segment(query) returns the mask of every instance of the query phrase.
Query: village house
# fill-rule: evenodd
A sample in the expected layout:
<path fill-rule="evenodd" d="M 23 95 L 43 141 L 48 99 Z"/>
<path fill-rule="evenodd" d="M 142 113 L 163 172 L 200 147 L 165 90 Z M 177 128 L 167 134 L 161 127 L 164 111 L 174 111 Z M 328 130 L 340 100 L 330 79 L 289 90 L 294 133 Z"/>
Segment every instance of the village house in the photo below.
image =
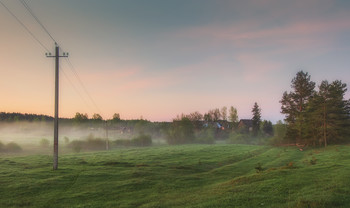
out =
<path fill-rule="evenodd" d="M 247 133 L 252 131 L 253 129 L 253 121 L 250 119 L 241 119 L 238 124 L 238 131 Z"/>

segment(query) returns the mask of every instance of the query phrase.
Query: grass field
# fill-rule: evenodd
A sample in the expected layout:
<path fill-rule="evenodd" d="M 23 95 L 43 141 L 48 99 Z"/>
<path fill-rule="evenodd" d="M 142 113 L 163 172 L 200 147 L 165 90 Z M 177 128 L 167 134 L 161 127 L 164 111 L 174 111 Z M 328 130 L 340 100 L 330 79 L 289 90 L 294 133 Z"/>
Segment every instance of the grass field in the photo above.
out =
<path fill-rule="evenodd" d="M 350 146 L 332 146 L 325 149 L 311 149 L 303 151 L 294 148 L 240 145 L 185 145 L 142 148 L 116 149 L 108 152 L 95 152 L 61 155 L 59 161 L 59 170 L 52 172 L 52 157 L 47 155 L 16 156 L 12 155 L 0 155 L 0 207 L 350 207 Z"/>

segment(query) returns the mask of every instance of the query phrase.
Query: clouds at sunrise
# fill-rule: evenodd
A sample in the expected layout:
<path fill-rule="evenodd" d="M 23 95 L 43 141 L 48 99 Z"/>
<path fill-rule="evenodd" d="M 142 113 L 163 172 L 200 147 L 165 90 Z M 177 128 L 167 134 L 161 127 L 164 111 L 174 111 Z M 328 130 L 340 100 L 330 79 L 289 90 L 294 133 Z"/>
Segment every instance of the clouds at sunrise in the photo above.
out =
<path fill-rule="evenodd" d="M 350 2 L 335 0 L 279 1 L 275 0 L 253 1 L 120 1 L 53 1 L 33 0 L 28 3 L 59 43 L 62 48 L 70 53 L 70 59 L 86 88 L 97 105 L 99 110 L 91 102 L 66 62 L 62 58 L 61 91 L 61 117 L 73 117 L 76 111 L 91 114 L 100 112 L 104 118 L 109 118 L 116 112 L 121 114 L 122 118 L 144 118 L 155 121 L 170 120 L 178 114 L 199 111 L 203 113 L 214 107 L 236 106 L 240 118 L 250 118 L 252 105 L 256 102 L 261 106 L 263 119 L 275 121 L 282 119 L 279 101 L 284 91 L 290 90 L 290 82 L 298 70 L 308 71 L 314 81 L 341 79 L 345 83 L 350 84 L 349 56 L 350 50 Z M 38 113 L 53 115 L 53 60 L 45 57 L 45 52 L 4 8 L 0 6 L 0 23 L 3 27 L 0 53 L 1 61 L 0 94 L 3 100 L 0 105 L 0 111 Z M 26 24 L 46 47 L 53 51 L 53 43 L 21 6 L 19 2 L 4 0 L 5 4 Z"/>

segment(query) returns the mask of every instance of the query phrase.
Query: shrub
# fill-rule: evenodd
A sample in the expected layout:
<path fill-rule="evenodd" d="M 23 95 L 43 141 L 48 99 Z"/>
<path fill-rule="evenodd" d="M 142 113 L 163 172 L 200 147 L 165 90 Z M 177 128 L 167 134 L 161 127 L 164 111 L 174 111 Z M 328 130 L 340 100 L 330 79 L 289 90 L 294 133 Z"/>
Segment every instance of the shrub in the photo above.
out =
<path fill-rule="evenodd" d="M 45 147 L 49 147 L 49 140 L 44 138 L 40 140 L 40 146 Z"/>
<path fill-rule="evenodd" d="M 185 117 L 180 120 L 174 120 L 171 127 L 168 132 L 167 137 L 167 142 L 170 144 L 180 144 L 193 143 L 194 139 L 195 139 L 194 134 L 194 127 L 192 123 L 188 118 Z"/>
<path fill-rule="evenodd" d="M 286 143 L 285 138 L 287 127 L 286 129 L 286 124 L 283 124 L 282 121 L 278 121 L 274 127 L 274 137 L 270 140 L 270 144 L 275 145 L 279 145 L 283 143 Z"/>
<path fill-rule="evenodd" d="M 90 136 L 84 144 L 84 149 L 91 150 L 102 150 L 106 149 L 106 141 L 104 139 L 98 138 L 92 138 Z"/>
<path fill-rule="evenodd" d="M 215 141 L 215 130 L 210 128 L 207 128 L 200 131 L 195 140 L 196 143 L 203 144 L 213 144 Z"/>
<path fill-rule="evenodd" d="M 122 139 L 116 139 L 114 143 L 118 146 L 130 146 L 131 142 L 130 140 Z"/>
<path fill-rule="evenodd" d="M 65 144 L 69 144 L 69 139 L 66 135 L 64 138 L 64 142 Z"/>
<path fill-rule="evenodd" d="M 6 149 L 5 148 L 4 144 L 0 141 L 0 152 L 2 152 Z"/>
<path fill-rule="evenodd" d="M 98 138 L 94 138 L 93 135 L 89 135 L 85 141 L 79 140 L 74 140 L 68 144 L 68 147 L 72 148 L 74 152 L 79 152 L 82 150 L 105 150 L 106 148 L 106 142 L 104 139 Z"/>
<path fill-rule="evenodd" d="M 11 142 L 7 144 L 6 147 L 6 151 L 9 152 L 18 152 L 22 151 L 22 149 L 18 144 L 14 142 Z"/>
<path fill-rule="evenodd" d="M 264 170 L 261 164 L 262 163 L 258 163 L 255 167 L 256 172 L 259 173 L 263 171 Z"/>
<path fill-rule="evenodd" d="M 79 153 L 81 150 L 83 145 L 83 141 L 73 140 L 75 141 L 70 142 L 69 147 L 72 148 L 73 151 L 77 153 Z"/>
<path fill-rule="evenodd" d="M 117 146 L 137 146 L 141 147 L 150 146 L 152 145 L 152 139 L 150 135 L 142 134 L 139 135 L 139 136 L 132 138 L 134 139 L 129 140 L 123 139 L 119 139 L 114 142 Z"/>
<path fill-rule="evenodd" d="M 132 139 L 131 142 L 133 146 L 143 146 L 141 147 L 147 146 L 151 146 L 152 144 L 152 139 L 150 135 L 140 134 L 140 135 Z"/>

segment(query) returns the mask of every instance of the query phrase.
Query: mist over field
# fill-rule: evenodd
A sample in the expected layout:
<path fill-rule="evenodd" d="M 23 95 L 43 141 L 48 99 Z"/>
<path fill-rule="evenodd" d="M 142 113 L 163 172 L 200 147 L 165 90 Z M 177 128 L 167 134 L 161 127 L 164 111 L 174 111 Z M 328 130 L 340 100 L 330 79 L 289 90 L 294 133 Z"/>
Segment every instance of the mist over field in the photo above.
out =
<path fill-rule="evenodd" d="M 38 145 L 41 139 L 45 138 L 46 139 L 53 139 L 53 122 L 32 122 L 21 121 L 12 123 L 2 122 L 0 124 L 0 140 L 4 142 L 17 142 L 24 145 Z M 69 125 L 65 125 L 63 124 L 59 126 L 59 131 L 60 139 L 61 141 L 64 137 L 68 137 L 74 139 L 82 139 L 92 133 L 97 136 L 103 136 L 104 130 L 103 133 L 100 129 L 88 128 L 76 127 Z"/>
<path fill-rule="evenodd" d="M 21 145 L 39 145 L 39 143 L 40 139 L 45 138 L 51 138 L 53 134 L 53 122 L 42 122 L 38 123 L 22 121 L 17 122 L 13 123 L 7 122 L 0 122 L 0 141 L 4 142 L 5 143 L 11 142 L 15 142 Z"/>
<path fill-rule="evenodd" d="M 71 152 L 72 146 L 75 142 L 82 142 L 98 140 L 99 143 L 106 142 L 108 137 L 109 147 L 105 147 L 106 144 L 100 144 L 96 143 L 91 145 L 90 149 L 95 150 L 104 150 L 113 146 L 115 147 L 115 141 L 130 141 L 141 134 L 145 133 L 151 137 L 154 144 L 165 144 L 166 142 L 163 135 L 159 129 L 149 128 L 146 126 L 149 122 L 138 121 L 140 122 L 135 124 L 121 123 L 112 125 L 108 124 L 107 128 L 105 122 L 76 123 L 72 122 L 63 122 L 65 121 L 59 123 L 59 150 L 62 152 Z M 41 153 L 47 153 L 52 152 L 54 126 L 53 121 L 17 121 L 15 122 L 0 122 L 0 142 L 6 144 L 14 142 L 22 148 L 23 152 L 32 154 Z M 92 147 L 100 145 L 100 147 Z"/>

